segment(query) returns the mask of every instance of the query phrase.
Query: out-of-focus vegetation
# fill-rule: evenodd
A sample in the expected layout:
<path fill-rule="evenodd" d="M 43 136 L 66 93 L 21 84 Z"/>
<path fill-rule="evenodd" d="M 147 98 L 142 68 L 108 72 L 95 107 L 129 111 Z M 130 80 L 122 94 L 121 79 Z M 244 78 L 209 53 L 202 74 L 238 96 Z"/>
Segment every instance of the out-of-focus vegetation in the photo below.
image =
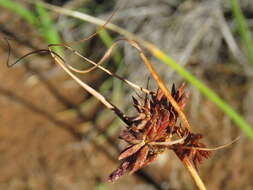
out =
<path fill-rule="evenodd" d="M 38 0 L 35 4 L 35 12 L 32 11 L 26 8 L 19 3 L 11 0 L 1 0 L 0 2 L 0 6 L 4 7 L 4 8 L 8 9 L 18 16 L 20 17 L 30 24 L 34 25 L 37 29 L 40 35 L 45 39 L 47 43 L 52 44 L 60 44 L 60 37 L 58 33 L 57 29 L 54 25 L 54 24 L 48 12 Z M 59 47 L 55 47 L 55 51 L 60 52 L 61 51 Z"/>
<path fill-rule="evenodd" d="M 0 98 L 2 123 L 0 128 L 2 155 L 3 171 L 0 180 L 0 188 L 9 189 L 53 189 L 57 188 L 70 189 L 88 188 L 101 189 L 166 189 L 192 188 L 191 180 L 177 162 L 176 158 L 166 156 L 150 167 L 132 177 L 127 177 L 115 185 L 104 185 L 105 178 L 111 171 L 121 147 L 117 137 L 122 124 L 92 97 L 83 91 L 51 62 L 48 58 L 38 56 L 22 65 L 7 70 L 3 61 L 1 65 L 1 79 L 7 82 L 0 87 Z M 123 6 L 111 21 L 128 31 L 126 37 L 136 39 L 151 55 L 152 61 L 162 77 L 169 85 L 187 80 L 191 96 L 187 113 L 194 128 L 210 135 L 207 140 L 208 144 L 222 144 L 241 134 L 234 126 L 234 124 L 240 127 L 249 137 L 253 138 L 251 113 L 253 88 L 251 66 L 253 62 L 252 21 L 253 2 L 246 0 L 242 1 L 232 0 L 227 2 L 183 1 L 140 1 L 124 3 L 111 1 L 47 1 L 56 4 L 68 11 L 72 10 L 83 11 L 93 16 L 105 20 L 117 6 Z M 49 44 L 58 44 L 64 41 L 75 41 L 87 36 L 98 29 L 93 24 L 84 23 L 57 11 L 48 10 L 39 0 L 32 4 L 26 1 L 0 0 L 0 32 L 10 38 L 13 51 L 12 58 L 16 59 L 35 47 L 44 48 Z M 206 182 L 208 189 L 251 189 L 253 185 L 249 179 L 252 174 L 250 165 L 252 144 L 242 134 L 242 140 L 236 145 L 216 153 L 201 170 L 201 174 Z M 123 45 L 113 51 L 112 60 L 106 63 L 106 67 L 131 80 L 144 86 L 149 75 L 144 66 L 142 66 L 136 53 L 127 46 Z M 134 93 L 121 82 L 97 71 L 79 77 L 100 91 L 122 109 L 128 110 L 131 95 Z M 84 55 L 98 61 L 114 41 L 119 38 L 117 33 L 126 34 L 122 31 L 108 27 L 114 31 L 104 30 L 98 32 L 98 38 L 79 44 L 78 48 Z M 66 50 L 64 58 L 75 66 L 82 69 L 87 67 L 81 60 Z M 6 55 L 8 53 L 3 42 L 1 52 Z M 56 51 L 64 55 L 64 48 L 56 47 Z M 175 73 L 157 61 L 164 63 L 177 72 Z M 18 162 L 14 164 L 10 157 L 16 157 Z M 18 105 L 20 104 L 29 109 L 23 111 Z M 28 158 L 32 160 L 30 165 L 26 165 Z M 12 142 L 18 143 L 17 147 L 12 147 Z M 240 51 L 245 48 L 246 56 Z M 155 85 L 151 82 L 151 88 L 155 89 Z M 7 170 L 12 163 L 12 170 Z M 198 31 L 205 30 L 204 35 Z M 238 30 L 240 38 L 236 36 Z M 40 61 L 44 64 L 35 64 Z M 217 108 L 221 109 L 224 113 L 220 112 Z M 208 98 L 203 97 L 200 92 Z M 215 103 L 216 107 L 211 102 Z"/>
<path fill-rule="evenodd" d="M 236 0 L 230 0 L 231 7 L 234 15 L 234 17 L 236 21 L 237 27 L 240 34 L 243 42 L 246 49 L 246 51 L 249 61 L 249 63 L 253 65 L 253 45 L 252 36 L 246 21 L 244 17 L 238 1 Z"/>

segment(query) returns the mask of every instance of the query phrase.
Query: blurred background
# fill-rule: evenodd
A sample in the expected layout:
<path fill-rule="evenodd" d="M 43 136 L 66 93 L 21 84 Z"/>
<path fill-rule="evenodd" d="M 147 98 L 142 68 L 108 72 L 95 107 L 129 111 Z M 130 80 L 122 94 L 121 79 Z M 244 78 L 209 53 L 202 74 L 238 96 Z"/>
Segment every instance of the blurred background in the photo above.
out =
<path fill-rule="evenodd" d="M 46 55 L 35 55 L 22 60 L 18 65 L 7 69 L 8 47 L 4 37 L 8 39 L 11 46 L 10 62 L 13 62 L 25 54 L 38 49 L 46 48 L 47 44 L 74 41 L 87 37 L 99 28 L 94 24 L 62 14 L 49 8 L 49 4 L 61 7 L 65 10 L 75 10 L 104 20 L 108 19 L 114 10 L 119 7 L 111 22 L 148 41 L 162 50 L 184 68 L 213 90 L 232 107 L 252 126 L 253 122 L 252 112 L 253 104 L 253 56 L 251 35 L 253 30 L 253 2 L 249 0 L 240 0 L 240 6 L 235 6 L 234 0 L 137 0 L 133 1 L 121 0 L 44 0 L 45 4 L 37 3 L 40 1 L 0 0 L 0 82 L 0 189 L 17 190 L 49 190 L 53 189 L 70 190 L 112 190 L 121 189 L 144 190 L 187 190 L 196 189 L 188 173 L 174 154 L 169 151 L 161 155 L 156 162 L 132 175 L 125 175 L 114 184 L 106 183 L 107 176 L 119 165 L 117 158 L 125 144 L 117 138 L 119 133 L 125 126 L 117 117 L 83 89 Z M 239 190 L 253 190 L 253 144 L 249 137 L 222 111 L 208 98 L 202 95 L 198 89 L 190 82 L 186 82 L 187 90 L 191 93 L 185 112 L 195 132 L 206 134 L 203 142 L 211 147 L 227 143 L 237 137 L 242 136 L 238 142 L 224 149 L 213 152 L 211 158 L 203 162 L 199 169 L 200 175 L 209 190 Z M 100 92 L 122 110 L 130 115 L 134 114 L 131 97 L 141 94 L 123 83 L 97 70 L 85 75 L 78 75 L 81 79 Z M 150 75 L 135 50 L 123 42 L 114 52 L 112 58 L 105 63 L 105 67 L 141 86 L 146 86 Z M 123 37 L 115 31 L 105 30 L 91 40 L 77 44 L 73 47 L 92 60 L 97 61 L 102 57 L 112 42 Z M 178 85 L 187 80 L 147 51 L 147 55 L 168 87 L 174 83 Z M 58 47 L 56 51 L 75 67 L 81 69 L 90 66 L 78 57 L 62 48 Z M 156 85 L 151 78 L 150 89 L 156 90 Z M 244 16 L 236 14 L 240 8 Z"/>

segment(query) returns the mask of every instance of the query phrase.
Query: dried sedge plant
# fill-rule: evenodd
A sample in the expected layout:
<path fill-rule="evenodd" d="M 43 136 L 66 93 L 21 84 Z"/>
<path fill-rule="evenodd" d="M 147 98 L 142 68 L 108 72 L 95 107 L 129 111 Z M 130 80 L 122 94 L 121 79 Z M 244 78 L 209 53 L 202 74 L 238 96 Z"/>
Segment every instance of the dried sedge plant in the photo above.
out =
<path fill-rule="evenodd" d="M 90 36 L 80 41 L 67 44 L 52 44 L 48 45 L 48 49 L 42 49 L 34 51 L 23 56 L 11 65 L 9 63 L 9 56 L 7 62 L 8 68 L 19 62 L 26 57 L 36 53 L 49 53 L 55 62 L 65 70 L 74 80 L 111 110 L 126 124 L 126 128 L 120 133 L 119 138 L 125 141 L 128 145 L 120 154 L 118 158 L 121 162 L 117 169 L 110 174 L 108 178 L 108 182 L 114 182 L 123 175 L 128 172 L 131 174 L 155 161 L 161 153 L 168 149 L 173 151 L 182 162 L 188 170 L 194 181 L 198 189 L 202 190 L 206 189 L 202 181 L 197 172 L 198 165 L 205 159 L 210 156 L 211 151 L 226 147 L 236 141 L 237 139 L 225 145 L 214 148 L 207 148 L 201 141 L 203 134 L 193 133 L 183 110 L 186 104 L 189 94 L 184 92 L 184 84 L 177 88 L 173 85 L 170 93 L 164 84 L 145 55 L 138 43 L 132 40 L 126 39 L 121 39 L 114 42 L 101 59 L 97 63 L 85 57 L 70 46 L 76 43 L 84 42 L 96 36 L 99 31 L 103 29 L 115 13 L 115 11 L 101 28 L 96 32 Z M 108 74 L 121 80 L 132 87 L 145 93 L 145 97 L 133 98 L 133 107 L 137 110 L 137 115 L 133 117 L 128 117 L 102 95 L 77 77 L 73 72 L 80 73 L 88 73 L 98 68 Z M 121 77 L 101 66 L 110 56 L 116 45 L 122 41 L 126 42 L 137 50 L 143 62 L 147 67 L 157 83 L 158 88 L 155 92 L 141 87 Z M 62 57 L 51 49 L 56 46 L 61 46 L 66 48 L 89 63 L 94 64 L 91 68 L 84 70 L 78 70 L 66 63 Z M 7 39 L 8 48 L 10 53 L 10 45 Z"/>

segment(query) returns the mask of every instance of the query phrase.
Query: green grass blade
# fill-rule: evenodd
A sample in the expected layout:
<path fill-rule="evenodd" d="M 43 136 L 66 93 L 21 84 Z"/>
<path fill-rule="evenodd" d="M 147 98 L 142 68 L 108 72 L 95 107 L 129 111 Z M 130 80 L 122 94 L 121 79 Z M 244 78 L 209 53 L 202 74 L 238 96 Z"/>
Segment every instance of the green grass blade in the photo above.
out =
<path fill-rule="evenodd" d="M 11 0 L 0 0 L 0 6 L 10 10 L 15 13 L 27 22 L 33 25 L 36 24 L 36 16 L 30 11 L 22 6 L 18 3 L 14 2 Z"/>
<path fill-rule="evenodd" d="M 56 44 L 60 43 L 60 37 L 56 29 L 55 28 L 50 16 L 47 11 L 40 2 L 36 2 L 36 9 L 38 16 L 38 17 L 31 11 L 22 6 L 22 5 L 11 0 L 0 0 L 0 6 L 7 9 L 11 11 L 17 15 L 28 23 L 35 26 L 39 29 L 40 33 L 40 34 L 49 44 L 53 43 Z M 58 52 L 59 53 L 61 52 L 61 48 L 59 47 L 54 47 L 54 50 Z"/>
<path fill-rule="evenodd" d="M 246 52 L 249 62 L 252 66 L 253 68 L 253 41 L 251 37 L 251 33 L 250 32 L 244 16 L 241 9 L 239 4 L 237 0 L 230 0 L 230 3 L 233 14 L 236 22 L 238 31 L 242 40 L 244 47 L 245 45 Z"/>
<path fill-rule="evenodd" d="M 37 28 L 38 27 L 40 31 L 40 33 L 49 44 L 59 44 L 61 43 L 59 34 L 49 14 L 48 13 L 48 12 L 40 2 L 36 2 L 36 4 L 35 5 L 38 16 L 38 20 L 39 20 Z M 58 53 L 61 53 L 62 49 L 61 47 L 57 46 L 52 48 Z"/>

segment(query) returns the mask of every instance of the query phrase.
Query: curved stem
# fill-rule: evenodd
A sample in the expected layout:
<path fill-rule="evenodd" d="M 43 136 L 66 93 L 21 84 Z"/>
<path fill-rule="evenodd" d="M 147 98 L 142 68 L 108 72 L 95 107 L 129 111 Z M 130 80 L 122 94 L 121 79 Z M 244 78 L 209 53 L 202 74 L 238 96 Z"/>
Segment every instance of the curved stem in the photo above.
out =
<path fill-rule="evenodd" d="M 81 86 L 91 94 L 95 97 L 103 104 L 109 109 L 113 111 L 120 119 L 128 125 L 132 124 L 131 123 L 129 119 L 114 105 L 110 102 L 101 94 L 88 85 L 82 81 L 68 69 L 66 65 L 64 64 L 60 58 L 55 56 L 52 52 L 50 48 L 49 49 L 52 57 L 59 66 L 61 66 L 64 71 L 69 75 Z"/>
<path fill-rule="evenodd" d="M 253 140 L 253 132 L 252 128 L 234 109 L 216 94 L 213 90 L 209 88 L 202 82 L 179 65 L 162 51 L 151 43 L 118 26 L 111 23 L 109 23 L 104 27 L 116 32 L 124 36 L 129 39 L 135 40 L 143 46 L 155 57 L 162 62 L 168 65 L 184 78 L 190 82 L 190 83 L 198 88 L 201 93 L 214 103 L 240 128 Z M 49 4 L 43 3 L 45 7 L 56 12 L 90 22 L 91 23 L 102 26 L 105 22 L 105 21 L 80 12 L 70 10 L 55 6 Z"/>

